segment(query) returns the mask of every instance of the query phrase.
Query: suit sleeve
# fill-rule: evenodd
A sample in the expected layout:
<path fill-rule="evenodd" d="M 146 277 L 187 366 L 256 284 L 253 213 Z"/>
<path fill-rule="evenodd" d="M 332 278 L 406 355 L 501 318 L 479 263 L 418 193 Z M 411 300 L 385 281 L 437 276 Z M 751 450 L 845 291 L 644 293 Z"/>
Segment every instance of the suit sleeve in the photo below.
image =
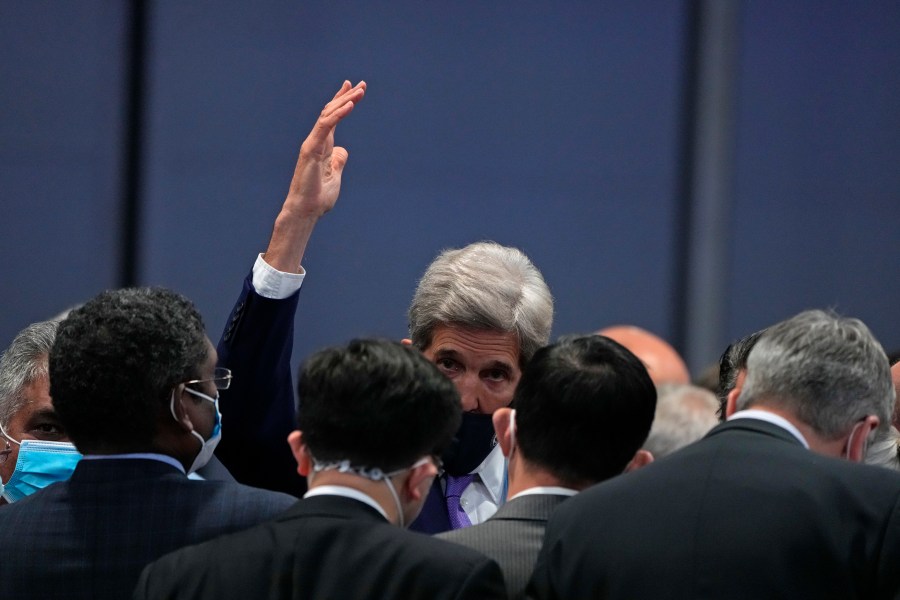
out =
<path fill-rule="evenodd" d="M 215 454 L 238 481 L 247 485 L 302 496 L 306 488 L 305 480 L 297 474 L 295 461 L 286 440 L 287 436 L 295 427 L 295 404 L 290 362 L 294 335 L 294 320 L 299 296 L 298 292 L 285 299 L 270 299 L 261 296 L 253 289 L 251 275 L 245 279 L 241 294 L 229 316 L 217 347 L 220 366 L 232 369 L 233 378 L 230 389 L 220 391 L 220 409 L 222 413 L 222 438 Z"/>

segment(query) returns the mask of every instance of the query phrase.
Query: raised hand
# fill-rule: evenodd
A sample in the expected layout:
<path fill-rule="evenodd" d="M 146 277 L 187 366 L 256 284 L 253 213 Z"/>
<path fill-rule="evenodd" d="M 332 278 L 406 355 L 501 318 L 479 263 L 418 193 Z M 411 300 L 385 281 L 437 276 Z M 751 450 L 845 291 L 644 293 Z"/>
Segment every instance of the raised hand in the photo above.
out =
<path fill-rule="evenodd" d="M 298 272 L 307 243 L 318 218 L 333 208 L 339 195 L 342 171 L 348 159 L 348 151 L 344 148 L 334 146 L 334 135 L 337 124 L 350 113 L 365 94 L 366 84 L 363 80 L 353 87 L 349 81 L 345 81 L 333 98 L 323 109 L 313 129 L 302 144 L 287 197 L 277 218 L 270 243 L 265 255 L 266 262 L 275 269 L 287 272 Z"/>

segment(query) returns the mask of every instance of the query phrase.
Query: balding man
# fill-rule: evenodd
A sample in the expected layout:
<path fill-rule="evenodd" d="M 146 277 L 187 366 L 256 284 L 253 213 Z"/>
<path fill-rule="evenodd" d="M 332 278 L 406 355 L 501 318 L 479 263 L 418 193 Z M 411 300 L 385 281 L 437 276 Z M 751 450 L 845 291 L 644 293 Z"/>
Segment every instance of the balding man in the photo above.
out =
<path fill-rule="evenodd" d="M 684 361 L 675 349 L 666 341 L 650 332 L 635 326 L 625 325 L 618 325 L 603 329 L 596 333 L 613 339 L 636 355 L 645 365 L 655 385 L 667 383 L 680 384 L 690 384 L 690 374 Z"/>

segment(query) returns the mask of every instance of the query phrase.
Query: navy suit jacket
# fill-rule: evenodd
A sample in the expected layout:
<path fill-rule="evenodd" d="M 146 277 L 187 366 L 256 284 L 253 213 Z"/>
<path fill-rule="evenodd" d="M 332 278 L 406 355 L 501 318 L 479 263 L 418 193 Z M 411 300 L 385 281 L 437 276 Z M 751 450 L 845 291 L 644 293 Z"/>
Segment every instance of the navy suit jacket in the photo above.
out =
<path fill-rule="evenodd" d="M 219 361 L 218 365 L 232 370 L 233 380 L 229 389 L 220 391 L 220 409 L 222 413 L 222 437 L 215 454 L 236 480 L 247 485 L 288 493 L 300 498 L 306 490 L 306 480 L 297 473 L 297 464 L 286 441 L 288 434 L 296 428 L 296 410 L 291 369 L 291 359 L 294 337 L 294 320 L 300 291 L 287 298 L 278 300 L 261 297 L 252 287 L 252 274 L 245 279 L 242 291 L 228 319 L 217 348 Z"/>
<path fill-rule="evenodd" d="M 357 500 L 338 496 L 315 496 L 300 501 L 291 509 L 276 519 L 243 532 L 177 551 L 148 566 L 142 574 L 134 595 L 134 600 L 167 599 L 204 599 L 217 600 L 259 598 L 292 600 L 313 599 L 455 599 L 467 598 L 478 599 L 505 598 L 502 575 L 496 563 L 472 550 L 394 526 L 373 508 Z"/>
<path fill-rule="evenodd" d="M 540 598 L 655 598 L 789 599 L 806 598 L 843 600 L 893 598 L 900 588 L 900 473 L 823 456 L 804 448 L 787 430 L 756 419 L 736 419 L 718 426 L 702 440 L 648 466 L 587 489 L 559 506 L 547 526 L 545 540 L 528 593 Z"/>
<path fill-rule="evenodd" d="M 293 504 L 295 499 L 287 495 L 220 481 L 192 481 L 173 466 L 155 460 L 135 459 L 81 460 L 69 481 L 54 484 L 0 510 L 0 598 L 6 600 L 38 598 L 47 599 L 119 599 L 128 597 L 145 565 L 172 550 L 246 528 L 276 516 Z"/>

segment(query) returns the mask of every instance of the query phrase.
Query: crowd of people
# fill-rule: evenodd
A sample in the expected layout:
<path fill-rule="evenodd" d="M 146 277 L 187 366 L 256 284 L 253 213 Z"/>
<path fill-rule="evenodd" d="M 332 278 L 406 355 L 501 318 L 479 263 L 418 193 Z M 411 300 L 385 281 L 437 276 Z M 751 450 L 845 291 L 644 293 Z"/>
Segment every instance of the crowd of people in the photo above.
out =
<path fill-rule="evenodd" d="M 267 249 L 257 257 L 215 347 L 191 301 L 167 289 L 139 288 L 106 291 L 59 318 L 25 327 L 0 359 L 0 598 L 432 598 L 900 598 L 900 473 L 896 392 L 900 372 L 862 321 L 819 310 L 808 310 L 739 340 L 724 350 L 710 389 L 693 384 L 685 363 L 665 340 L 636 327 L 618 326 L 550 341 L 554 300 L 538 268 L 519 250 L 485 241 L 441 252 L 423 272 L 409 309 L 408 340 L 359 339 L 318 351 L 304 361 L 295 382 L 290 365 L 303 256 L 317 221 L 336 205 L 348 152 L 334 143 L 335 128 L 365 96 L 366 84 L 345 82 L 324 109 L 305 141 Z"/>

